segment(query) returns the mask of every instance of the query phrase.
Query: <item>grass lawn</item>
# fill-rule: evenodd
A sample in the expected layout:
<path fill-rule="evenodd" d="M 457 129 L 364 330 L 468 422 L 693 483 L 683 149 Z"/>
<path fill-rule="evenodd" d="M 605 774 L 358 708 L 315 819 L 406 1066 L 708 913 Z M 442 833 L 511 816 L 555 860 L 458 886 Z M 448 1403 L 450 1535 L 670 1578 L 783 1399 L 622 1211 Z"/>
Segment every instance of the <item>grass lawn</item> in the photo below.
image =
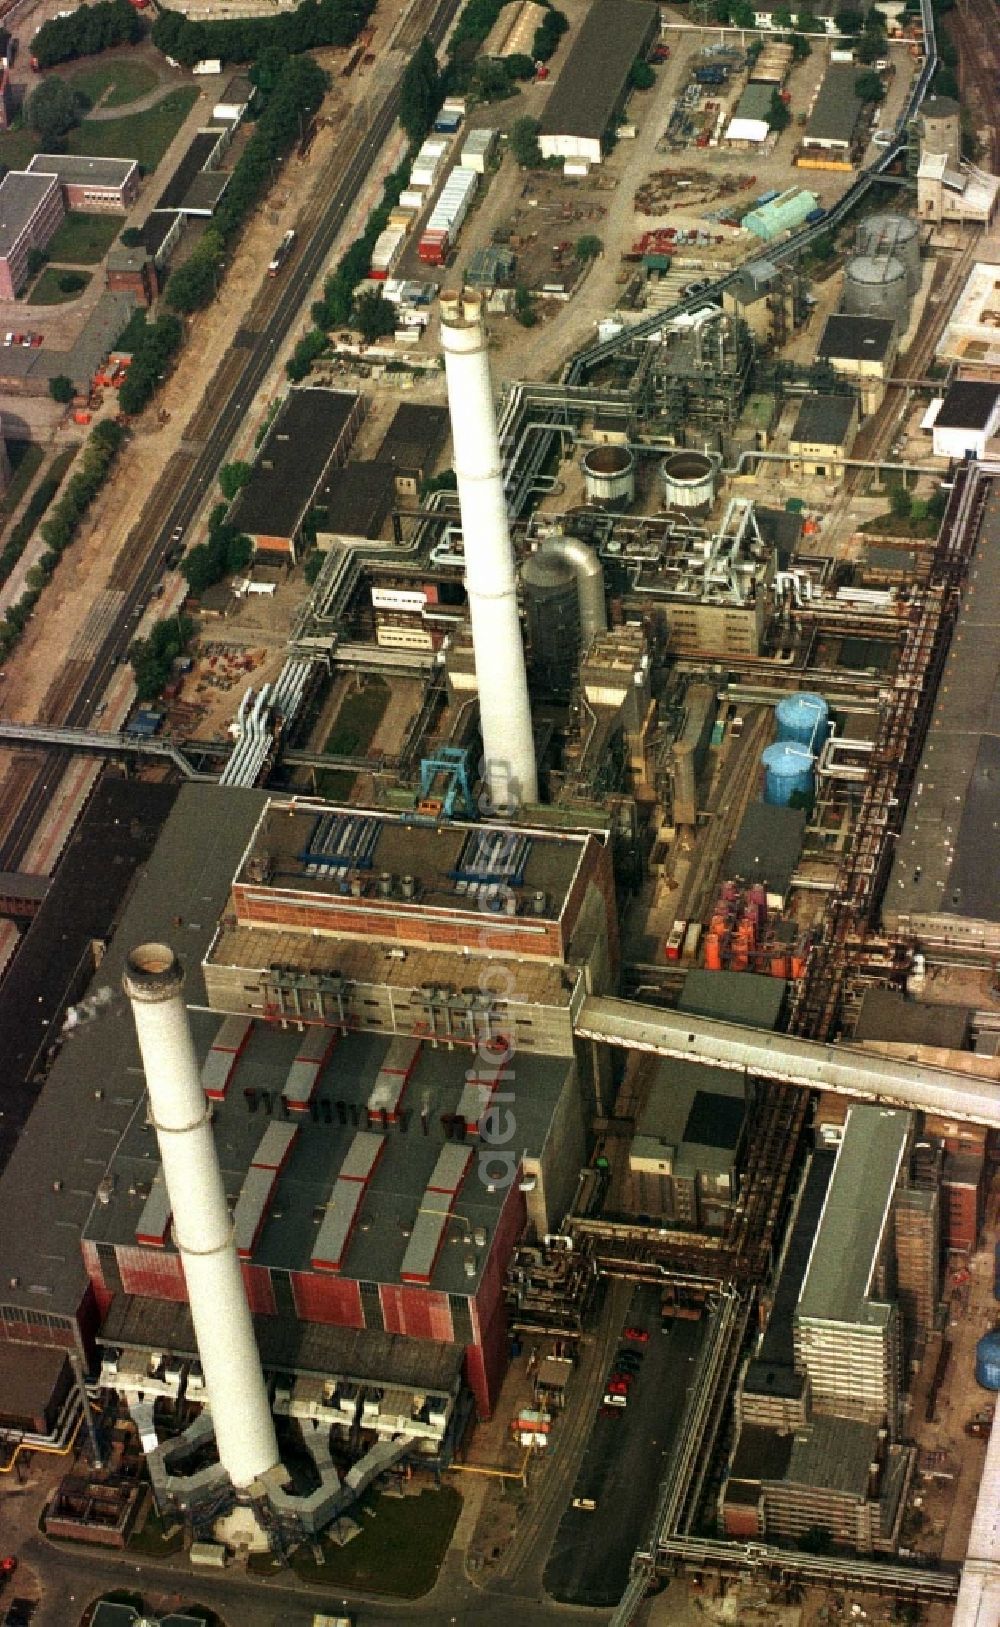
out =
<path fill-rule="evenodd" d="M 919 518 L 898 516 L 891 512 L 877 516 L 860 524 L 857 529 L 863 533 L 919 540 L 932 539 L 936 537 L 941 523 L 940 519 L 930 515 Z"/>
<path fill-rule="evenodd" d="M 168 1531 L 159 1515 L 152 1508 L 146 1518 L 141 1530 L 133 1533 L 127 1544 L 128 1551 L 152 1557 L 166 1556 L 178 1552 L 183 1548 L 184 1534 L 182 1522 L 171 1521 Z"/>
<path fill-rule="evenodd" d="M 34 131 L 22 125 L 18 125 L 0 134 L 0 161 L 6 168 L 18 170 L 24 169 L 32 157 L 40 148 L 39 140 Z"/>
<path fill-rule="evenodd" d="M 370 680 L 364 688 L 350 692 L 342 703 L 332 730 L 323 749 L 333 755 L 354 756 L 363 754 L 367 749 L 384 715 L 390 696 L 389 686 L 381 679 Z"/>
<path fill-rule="evenodd" d="M 122 228 L 122 217 L 117 215 L 93 215 L 74 212 L 66 216 L 46 248 L 48 259 L 55 264 L 72 266 L 97 264 L 102 260 Z"/>
<path fill-rule="evenodd" d="M 85 286 L 71 293 L 64 292 L 58 284 L 65 268 L 50 266 L 45 268 L 33 286 L 25 297 L 27 303 L 41 305 L 56 305 L 70 302 L 81 296 L 91 279 L 90 273 L 81 272 L 77 274 L 86 279 Z"/>
<path fill-rule="evenodd" d="M 153 90 L 159 81 L 156 72 L 146 63 L 121 59 L 102 64 L 94 64 L 65 76 L 73 89 L 83 93 L 88 99 L 92 107 L 100 106 L 102 110 L 129 104 Z"/>
<path fill-rule="evenodd" d="M 348 1511 L 361 1527 L 361 1533 L 343 1547 L 321 1541 L 325 1564 L 317 1565 L 311 1544 L 301 1546 L 292 1557 L 292 1567 L 303 1580 L 328 1584 L 332 1588 L 355 1589 L 416 1599 L 432 1589 L 461 1508 L 461 1494 L 449 1485 L 439 1489 L 426 1489 L 416 1498 L 364 1497 L 363 1502 L 374 1509 L 374 1519 L 356 1509 Z"/>
<path fill-rule="evenodd" d="M 0 514 L 10 514 L 17 506 L 44 459 L 44 449 L 35 443 L 26 441 L 9 441 L 7 447 L 12 474 L 11 482 L 0 498 Z"/>
<path fill-rule="evenodd" d="M 146 173 L 155 169 L 200 94 L 195 86 L 177 88 L 151 109 L 108 121 L 86 120 L 68 136 L 67 146 L 70 153 L 102 157 L 135 158 Z M 0 147 L 0 160 L 5 157 Z"/>

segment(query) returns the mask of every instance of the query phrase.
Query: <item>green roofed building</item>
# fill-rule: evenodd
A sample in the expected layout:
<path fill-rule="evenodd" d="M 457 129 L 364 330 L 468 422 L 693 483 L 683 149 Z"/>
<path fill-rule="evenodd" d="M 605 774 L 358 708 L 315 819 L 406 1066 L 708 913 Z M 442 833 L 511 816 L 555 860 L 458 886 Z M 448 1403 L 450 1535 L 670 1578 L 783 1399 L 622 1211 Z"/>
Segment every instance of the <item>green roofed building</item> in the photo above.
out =
<path fill-rule="evenodd" d="M 773 200 L 749 211 L 743 218 L 742 224 L 762 241 L 772 241 L 786 231 L 793 230 L 802 225 L 809 214 L 819 206 L 815 194 L 798 187 L 792 187 Z"/>

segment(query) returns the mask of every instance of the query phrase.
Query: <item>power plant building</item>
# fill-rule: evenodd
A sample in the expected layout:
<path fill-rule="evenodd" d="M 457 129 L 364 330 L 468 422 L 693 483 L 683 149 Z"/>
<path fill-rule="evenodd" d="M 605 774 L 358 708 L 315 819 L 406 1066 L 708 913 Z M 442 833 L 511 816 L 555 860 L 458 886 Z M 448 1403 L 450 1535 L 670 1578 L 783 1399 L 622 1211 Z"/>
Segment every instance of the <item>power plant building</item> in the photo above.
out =
<path fill-rule="evenodd" d="M 570 1014 L 589 989 L 609 987 L 617 956 L 610 853 L 602 838 L 477 825 L 408 826 L 397 818 L 268 801 L 262 794 L 192 785 L 183 788 L 97 976 L 113 986 L 132 943 L 175 941 L 188 971 L 189 1018 L 262 1365 L 287 1388 L 337 1379 L 440 1394 L 452 1419 L 460 1374 L 479 1414 L 491 1413 L 508 1355 L 501 1285 L 510 1254 L 527 1226 L 542 1234 L 562 1218 L 584 1155 L 583 1126 L 598 1084 L 575 1053 Z M 127 1396 L 188 1377 L 188 1399 L 198 1393 L 194 1334 L 155 1133 L 150 1126 L 128 1008 L 121 1000 L 79 1030 L 53 1070 L 0 1183 L 9 1212 L 32 1213 L 34 1225 L 4 1230 L 0 1337 L 29 1360 L 35 1347 L 73 1350 L 88 1364 L 99 1339 L 108 1381 Z"/>

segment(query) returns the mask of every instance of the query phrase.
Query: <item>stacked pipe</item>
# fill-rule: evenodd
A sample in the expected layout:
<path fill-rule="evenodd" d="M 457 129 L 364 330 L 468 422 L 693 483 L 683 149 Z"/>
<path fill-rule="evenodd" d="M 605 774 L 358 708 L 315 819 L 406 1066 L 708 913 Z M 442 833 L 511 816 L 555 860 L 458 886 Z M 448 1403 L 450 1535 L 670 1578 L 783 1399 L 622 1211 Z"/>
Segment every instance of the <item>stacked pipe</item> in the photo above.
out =
<path fill-rule="evenodd" d="M 150 1118 L 156 1133 L 171 1210 L 174 1240 L 181 1256 L 196 1340 L 221 1465 L 236 1489 L 245 1490 L 279 1463 L 279 1453 L 212 1130 L 210 1109 L 203 1090 L 183 998 L 183 970 L 167 944 L 147 943 L 130 952 L 123 985 L 132 1007 L 149 1097 Z"/>
<path fill-rule="evenodd" d="M 458 491 L 465 548 L 466 573 L 486 775 L 493 810 L 504 810 L 537 800 L 537 776 L 524 652 L 517 603 L 514 557 L 509 533 L 481 297 L 465 291 L 440 298 L 441 324 Z"/>

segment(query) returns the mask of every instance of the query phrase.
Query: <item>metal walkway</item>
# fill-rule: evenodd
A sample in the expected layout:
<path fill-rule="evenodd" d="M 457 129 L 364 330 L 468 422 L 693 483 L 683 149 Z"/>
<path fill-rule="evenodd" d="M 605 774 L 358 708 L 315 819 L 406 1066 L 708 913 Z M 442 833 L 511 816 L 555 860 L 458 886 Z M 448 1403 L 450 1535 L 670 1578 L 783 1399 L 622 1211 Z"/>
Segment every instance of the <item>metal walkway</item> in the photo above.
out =
<path fill-rule="evenodd" d="M 718 1067 L 813 1090 L 827 1090 L 892 1106 L 943 1114 L 955 1119 L 1000 1129 L 1000 1083 L 958 1071 L 866 1052 L 850 1046 L 834 1045 L 683 1014 L 616 998 L 589 996 L 583 1002 L 573 1028 L 579 1037 Z"/>
<path fill-rule="evenodd" d="M 0 744 L 28 747 L 64 746 L 76 752 L 113 755 L 140 755 L 171 761 L 188 780 L 214 782 L 218 776 L 197 771 L 178 746 L 170 741 L 145 738 L 125 732 L 105 732 L 79 728 L 16 724 L 0 720 Z"/>

